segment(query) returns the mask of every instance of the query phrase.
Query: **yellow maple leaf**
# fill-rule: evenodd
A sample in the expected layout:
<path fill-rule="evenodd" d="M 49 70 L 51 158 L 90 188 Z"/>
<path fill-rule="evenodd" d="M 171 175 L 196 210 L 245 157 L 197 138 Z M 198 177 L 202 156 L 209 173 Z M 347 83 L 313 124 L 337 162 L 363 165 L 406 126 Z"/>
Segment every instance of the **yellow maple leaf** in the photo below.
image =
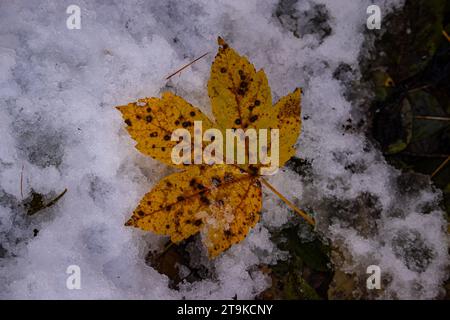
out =
<path fill-rule="evenodd" d="M 262 205 L 261 182 L 267 186 L 310 223 L 314 224 L 313 220 L 287 200 L 260 175 L 261 164 L 251 165 L 215 164 L 211 165 L 199 164 L 174 164 L 171 157 L 172 148 L 178 143 L 171 140 L 171 133 L 178 128 L 187 129 L 190 134 L 194 134 L 194 121 L 202 121 L 203 129 L 217 128 L 223 132 L 227 129 L 279 129 L 279 167 L 283 166 L 295 152 L 295 144 L 300 132 L 300 103 L 301 93 L 300 88 L 282 98 L 273 107 L 270 88 L 264 70 L 257 71 L 246 57 L 241 56 L 219 37 L 219 49 L 212 66 L 208 87 L 215 123 L 208 119 L 200 110 L 174 94 L 167 92 L 160 98 L 146 98 L 124 106 L 117 107 L 121 112 L 127 126 L 127 130 L 133 139 L 137 141 L 136 148 L 141 152 L 165 163 L 185 170 L 168 176 L 157 183 L 150 192 L 145 195 L 125 225 L 136 227 L 159 234 L 170 236 L 172 242 L 177 243 L 201 231 L 210 257 L 215 257 L 232 245 L 244 239 L 249 231 L 258 221 Z M 207 146 L 206 142 L 202 141 L 202 147 Z M 191 163 L 195 162 L 191 154 Z"/>

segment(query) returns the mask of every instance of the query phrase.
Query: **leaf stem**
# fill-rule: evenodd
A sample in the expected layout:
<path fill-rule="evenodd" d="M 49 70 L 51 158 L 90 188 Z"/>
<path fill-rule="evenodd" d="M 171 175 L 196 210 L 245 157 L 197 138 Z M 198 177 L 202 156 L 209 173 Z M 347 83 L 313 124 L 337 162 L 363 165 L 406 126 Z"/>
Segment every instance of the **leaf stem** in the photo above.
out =
<path fill-rule="evenodd" d="M 298 214 L 310 224 L 313 226 L 315 225 L 315 220 L 303 211 L 298 208 L 291 202 L 285 197 L 274 187 L 262 177 L 260 177 L 261 182 L 274 192 L 280 199 L 284 202 L 293 210 Z"/>

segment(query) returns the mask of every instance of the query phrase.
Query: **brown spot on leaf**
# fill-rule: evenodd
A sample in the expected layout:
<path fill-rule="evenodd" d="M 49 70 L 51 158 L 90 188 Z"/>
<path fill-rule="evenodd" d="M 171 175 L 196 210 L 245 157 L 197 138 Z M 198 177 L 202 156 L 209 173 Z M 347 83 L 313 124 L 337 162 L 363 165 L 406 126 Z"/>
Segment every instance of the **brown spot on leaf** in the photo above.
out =
<path fill-rule="evenodd" d="M 210 203 L 209 199 L 205 196 L 203 195 L 200 197 L 201 203 L 202 201 L 205 205 L 209 205 Z"/>
<path fill-rule="evenodd" d="M 220 185 L 221 183 L 221 179 L 218 177 L 216 176 L 211 179 L 212 184 L 216 187 Z"/>
<path fill-rule="evenodd" d="M 233 175 L 231 173 L 227 172 L 224 174 L 224 181 L 227 182 L 231 182 L 233 179 Z"/>
<path fill-rule="evenodd" d="M 200 191 L 201 190 L 205 189 L 204 185 L 203 185 L 199 183 L 198 182 L 197 187 Z"/>

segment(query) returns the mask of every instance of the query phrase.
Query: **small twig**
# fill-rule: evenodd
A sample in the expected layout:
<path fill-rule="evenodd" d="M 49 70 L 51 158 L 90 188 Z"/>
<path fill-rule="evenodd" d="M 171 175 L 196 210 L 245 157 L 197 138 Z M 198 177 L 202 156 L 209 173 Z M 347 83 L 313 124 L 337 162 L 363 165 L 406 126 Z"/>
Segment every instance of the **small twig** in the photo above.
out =
<path fill-rule="evenodd" d="M 262 182 L 270 189 L 293 210 L 297 213 L 310 224 L 313 226 L 315 225 L 315 220 L 303 211 L 298 208 L 286 198 L 277 190 L 262 177 L 260 177 L 261 182 Z"/>
<path fill-rule="evenodd" d="M 164 255 L 174 244 L 174 243 L 170 241 L 165 247 L 161 253 L 160 251 L 160 255 Z"/>
<path fill-rule="evenodd" d="M 450 156 L 446 158 L 439 166 L 431 175 L 431 179 L 432 178 L 447 164 L 450 160 Z"/>
<path fill-rule="evenodd" d="M 450 37 L 446 32 L 445 30 L 442 30 L 442 33 L 447 40 L 448 41 L 450 42 Z"/>
<path fill-rule="evenodd" d="M 21 198 L 23 201 L 23 177 L 24 165 L 22 165 L 22 168 L 20 176 L 20 190 Z"/>
<path fill-rule="evenodd" d="M 156 253 L 149 258 L 154 259 L 159 259 L 167 253 L 170 248 L 175 244 L 169 240 L 168 243 L 169 244 L 166 244 L 164 248 L 161 252 L 157 253 Z"/>
<path fill-rule="evenodd" d="M 417 157 L 434 158 L 446 158 L 450 156 L 450 155 L 446 154 L 426 154 L 410 152 L 403 151 L 402 153 L 401 151 L 401 155 L 409 156 L 413 157 Z"/>
<path fill-rule="evenodd" d="M 416 119 L 428 120 L 445 121 L 450 121 L 450 118 L 448 117 L 432 116 L 422 116 L 418 115 L 413 117 Z"/>
<path fill-rule="evenodd" d="M 168 80 L 172 77 L 185 69 L 197 61 L 204 57 L 208 54 L 210 53 L 208 52 L 199 57 L 194 60 L 186 65 L 179 69 L 178 70 L 167 77 L 166 80 Z"/>
<path fill-rule="evenodd" d="M 425 89 L 431 86 L 432 85 L 428 84 L 426 85 L 425 85 L 415 88 L 408 90 L 408 93 L 410 93 Z"/>

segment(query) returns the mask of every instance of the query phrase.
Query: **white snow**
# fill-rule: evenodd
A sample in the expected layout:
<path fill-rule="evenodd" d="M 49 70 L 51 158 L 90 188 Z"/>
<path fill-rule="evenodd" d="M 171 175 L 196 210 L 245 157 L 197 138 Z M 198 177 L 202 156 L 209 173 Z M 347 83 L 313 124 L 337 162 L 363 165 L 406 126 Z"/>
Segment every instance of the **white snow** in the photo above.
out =
<path fill-rule="evenodd" d="M 364 272 L 367 265 L 376 264 L 393 279 L 383 292 L 386 298 L 432 298 L 439 295 L 448 265 L 446 223 L 437 205 L 440 194 L 427 183 L 414 194 L 400 194 L 395 182 L 400 173 L 387 165 L 377 150 L 363 151 L 368 142 L 361 133 L 344 133 L 341 126 L 351 116 L 353 107 L 344 97 L 345 87 L 332 74 L 341 63 L 348 63 L 358 76 L 358 59 L 363 41 L 367 7 L 372 1 L 299 0 L 287 1 L 298 18 L 298 25 L 288 15 L 276 19 L 277 1 L 128 1 L 76 1 L 81 10 L 82 30 L 68 30 L 66 9 L 70 1 L 1 1 L 0 9 L 0 298 L 136 298 L 253 298 L 271 284 L 257 266 L 287 258 L 270 240 L 268 229 L 280 227 L 289 221 L 292 213 L 269 191 L 265 192 L 263 218 L 247 238 L 214 261 L 208 261 L 204 253 L 197 260 L 215 272 L 215 277 L 200 282 L 183 284 L 178 292 L 168 288 L 168 278 L 144 263 L 148 249 L 162 249 L 164 238 L 123 226 L 134 206 L 156 181 L 171 172 L 167 167 L 139 153 L 124 128 L 120 113 L 113 107 L 148 96 L 159 96 L 163 90 L 172 90 L 211 115 L 206 88 L 210 65 L 217 49 L 216 39 L 219 34 L 241 53 L 247 55 L 257 68 L 265 68 L 275 100 L 299 86 L 303 88 L 302 115 L 310 117 L 304 121 L 297 156 L 312 162 L 312 182 L 307 182 L 288 169 L 269 179 L 288 198 L 316 213 L 319 231 L 332 242 L 342 243 L 340 250 L 348 252 L 354 258 L 341 268 L 351 272 Z M 370 233 L 361 231 L 358 219 L 365 211 L 345 212 L 343 221 L 335 217 L 332 202 L 356 199 L 364 193 L 372 195 L 381 213 Z M 68 192 L 55 206 L 26 220 L 21 209 L 20 177 L 23 165 L 24 198 L 32 189 L 40 193 L 56 195 L 66 188 Z M 82 290 L 66 289 L 66 267 L 79 264 L 82 274 Z M 165 76 L 207 51 L 211 53 L 166 83 Z M 322 30 L 316 30 L 307 23 L 319 11 L 327 14 Z M 402 1 L 377 1 L 385 14 Z M 348 163 L 362 163 L 365 169 L 353 174 L 344 168 Z M 424 203 L 434 208 L 430 214 L 423 214 Z M 33 229 L 40 230 L 34 238 Z"/>

